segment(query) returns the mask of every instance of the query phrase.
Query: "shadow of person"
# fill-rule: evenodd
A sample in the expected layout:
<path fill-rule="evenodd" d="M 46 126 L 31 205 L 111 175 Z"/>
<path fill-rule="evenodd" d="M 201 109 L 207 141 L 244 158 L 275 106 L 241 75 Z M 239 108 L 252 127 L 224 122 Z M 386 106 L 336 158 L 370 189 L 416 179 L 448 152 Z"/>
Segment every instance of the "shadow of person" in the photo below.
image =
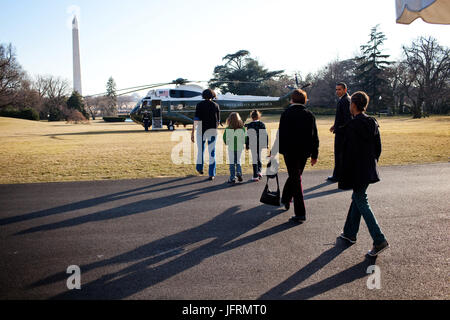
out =
<path fill-rule="evenodd" d="M 267 292 L 261 295 L 258 299 L 285 299 L 291 295 L 286 295 L 290 290 L 298 285 L 304 281 L 323 268 L 333 260 L 350 246 L 344 243 L 341 239 L 337 238 L 334 247 L 330 248 L 297 272 L 287 279 L 275 287 L 271 289 Z"/>
<path fill-rule="evenodd" d="M 153 188 L 180 182 L 184 180 L 188 180 L 193 177 L 182 177 L 160 182 L 152 183 L 141 187 L 122 191 L 102 196 L 70 203 L 63 205 L 20 215 L 0 219 L 0 225 L 6 225 L 54 215 L 62 214 L 73 211 L 96 206 L 107 202 L 120 200 L 131 197 L 178 188 L 194 184 L 203 183 L 203 181 L 192 181 L 182 184 L 178 184 L 157 189 Z M 96 182 L 100 184 L 103 182 Z"/>
<path fill-rule="evenodd" d="M 211 257 L 283 231 L 295 226 L 294 224 L 284 223 L 239 239 L 239 237 L 284 211 L 280 209 L 273 209 L 261 204 L 261 206 L 240 212 L 238 205 L 228 209 L 211 220 L 199 226 L 154 241 L 123 254 L 97 262 L 80 266 L 81 272 L 86 273 L 93 270 L 120 264 L 127 263 L 126 267 L 118 271 L 103 276 L 91 282 L 82 285 L 82 290 L 75 290 L 64 292 L 51 298 L 55 299 L 123 299 L 150 287 L 185 271 L 199 264 L 204 260 Z M 68 279 L 66 273 L 58 273 L 31 285 L 31 287 L 46 285 Z"/>
<path fill-rule="evenodd" d="M 220 190 L 226 187 L 226 186 L 219 184 L 215 185 L 210 185 L 206 187 L 197 189 L 191 189 L 155 198 L 150 197 L 146 199 L 100 211 L 60 221 L 33 227 L 20 231 L 14 234 L 16 236 L 38 232 L 53 230 L 81 225 L 83 224 L 95 222 L 115 219 L 136 214 L 140 214 L 160 209 L 177 204 L 193 200 L 208 193 Z M 114 198 L 108 196 L 109 201 L 118 200 L 123 197 L 128 197 L 142 195 L 149 195 L 154 192 L 171 189 L 175 187 L 167 187 L 157 190 L 150 190 L 131 195 L 124 195 Z M 186 185 L 192 186 L 203 181 L 196 181 L 196 182 L 175 186 L 180 187 Z M 105 201 L 106 199 L 101 200 Z"/>
<path fill-rule="evenodd" d="M 303 192 L 305 194 L 316 190 L 321 188 L 332 184 L 333 183 L 328 182 L 324 182 L 320 184 L 309 188 L 308 189 L 304 189 Z"/>
<path fill-rule="evenodd" d="M 290 293 L 283 296 L 283 299 L 296 300 L 302 300 L 309 299 L 331 290 L 343 285 L 368 276 L 367 270 L 369 266 L 374 264 L 374 262 L 366 258 L 365 260 L 341 272 L 319 282 L 309 286 Z"/>

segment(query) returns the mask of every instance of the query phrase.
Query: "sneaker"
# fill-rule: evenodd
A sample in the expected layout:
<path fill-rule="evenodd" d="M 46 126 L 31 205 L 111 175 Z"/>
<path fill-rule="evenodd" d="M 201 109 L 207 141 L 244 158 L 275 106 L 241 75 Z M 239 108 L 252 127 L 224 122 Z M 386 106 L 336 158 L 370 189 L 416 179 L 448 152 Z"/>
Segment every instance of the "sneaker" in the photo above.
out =
<path fill-rule="evenodd" d="M 235 184 L 236 182 L 236 180 L 234 179 L 229 179 L 228 182 L 230 184 Z"/>
<path fill-rule="evenodd" d="M 355 244 L 356 242 L 356 238 L 347 237 L 343 232 L 339 237 L 344 240 L 350 243 L 351 244 Z"/>
<path fill-rule="evenodd" d="M 258 173 L 258 178 L 261 179 L 262 179 L 262 174 L 260 173 Z"/>
<path fill-rule="evenodd" d="M 390 247 L 387 241 L 385 241 L 379 245 L 374 245 L 372 249 L 366 254 L 371 257 L 375 257 L 380 253 L 386 249 L 387 249 Z"/>
<path fill-rule="evenodd" d="M 240 175 L 238 175 L 237 178 L 239 182 L 242 182 L 243 180 L 242 176 Z"/>
<path fill-rule="evenodd" d="M 201 175 L 205 174 L 204 173 L 202 169 L 201 171 L 196 171 Z"/>
<path fill-rule="evenodd" d="M 256 182 L 260 180 L 260 178 L 258 177 L 253 177 L 251 180 Z"/>
<path fill-rule="evenodd" d="M 208 179 L 210 181 L 212 181 L 216 178 L 214 176 L 210 176 Z"/>

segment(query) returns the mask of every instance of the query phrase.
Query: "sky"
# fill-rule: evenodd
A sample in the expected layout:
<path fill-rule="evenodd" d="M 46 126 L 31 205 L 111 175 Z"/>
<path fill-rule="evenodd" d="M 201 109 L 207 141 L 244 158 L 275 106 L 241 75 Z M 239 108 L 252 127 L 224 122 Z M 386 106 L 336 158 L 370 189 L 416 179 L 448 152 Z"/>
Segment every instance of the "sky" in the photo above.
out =
<path fill-rule="evenodd" d="M 268 70 L 283 70 L 290 75 L 297 71 L 303 76 L 310 72 L 315 72 L 333 60 L 351 58 L 359 53 L 359 47 L 368 41 L 371 28 L 379 24 L 379 30 L 385 33 L 387 40 L 383 48 L 395 61 L 401 57 L 402 45 L 410 45 L 412 41 L 420 36 L 433 36 L 442 45 L 450 47 L 450 25 L 431 25 L 418 19 L 409 25 L 396 24 L 395 0 L 279 0 L 275 1 L 237 0 L 218 1 L 214 0 L 131 0 L 123 1 L 107 0 L 84 1 L 48 0 L 0 0 L 0 43 L 10 43 L 15 47 L 18 61 L 31 77 L 38 75 L 51 75 L 67 79 L 72 85 L 72 37 L 71 22 L 74 14 L 78 14 L 81 58 L 81 70 L 83 95 L 105 92 L 107 79 L 113 76 L 118 89 L 155 83 L 168 82 L 181 77 L 193 80 L 207 80 L 211 78 L 215 66 L 223 64 L 222 57 L 244 48 Z"/>

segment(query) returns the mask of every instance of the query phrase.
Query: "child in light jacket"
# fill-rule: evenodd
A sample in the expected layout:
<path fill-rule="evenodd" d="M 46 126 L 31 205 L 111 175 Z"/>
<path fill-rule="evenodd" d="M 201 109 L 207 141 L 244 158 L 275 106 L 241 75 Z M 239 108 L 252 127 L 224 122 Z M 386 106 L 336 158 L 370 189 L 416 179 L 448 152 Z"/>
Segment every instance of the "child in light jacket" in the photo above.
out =
<path fill-rule="evenodd" d="M 228 183 L 235 183 L 237 178 L 239 182 L 243 181 L 242 177 L 241 156 L 242 152 L 245 147 L 245 141 L 246 133 L 245 129 L 244 124 L 238 112 L 232 112 L 229 116 L 226 122 L 227 126 L 224 133 L 223 138 L 224 142 L 228 147 L 229 162 L 230 176 Z"/>

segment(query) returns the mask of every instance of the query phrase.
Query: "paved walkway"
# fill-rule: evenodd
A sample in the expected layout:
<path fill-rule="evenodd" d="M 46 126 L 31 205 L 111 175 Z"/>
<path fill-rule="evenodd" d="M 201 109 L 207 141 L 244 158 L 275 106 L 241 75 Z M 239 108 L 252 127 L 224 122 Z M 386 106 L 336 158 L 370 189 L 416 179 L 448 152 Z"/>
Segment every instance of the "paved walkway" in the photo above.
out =
<path fill-rule="evenodd" d="M 392 246 L 375 261 L 366 260 L 364 256 L 371 247 L 371 240 L 364 221 L 361 225 L 358 243 L 348 248 L 336 243 L 336 238 L 341 232 L 350 202 L 351 193 L 337 190 L 337 185 L 324 182 L 330 171 L 308 171 L 303 176 L 308 221 L 300 226 L 287 222 L 293 212 L 260 204 L 258 200 L 265 183 L 245 182 L 239 185 L 227 186 L 225 177 L 219 177 L 213 182 L 206 181 L 204 177 L 12 185 L 0 185 L 0 299 L 449 299 L 450 163 L 440 164 L 386 167 L 380 169 L 382 181 L 369 187 L 369 200 L 383 231 Z M 70 264 L 81 267 L 81 290 L 68 290 L 66 284 L 69 275 L 65 271 Z M 381 289 L 367 289 L 367 268 L 375 263 L 380 269 Z M 285 181 L 287 175 L 281 174 L 281 184 Z"/>

